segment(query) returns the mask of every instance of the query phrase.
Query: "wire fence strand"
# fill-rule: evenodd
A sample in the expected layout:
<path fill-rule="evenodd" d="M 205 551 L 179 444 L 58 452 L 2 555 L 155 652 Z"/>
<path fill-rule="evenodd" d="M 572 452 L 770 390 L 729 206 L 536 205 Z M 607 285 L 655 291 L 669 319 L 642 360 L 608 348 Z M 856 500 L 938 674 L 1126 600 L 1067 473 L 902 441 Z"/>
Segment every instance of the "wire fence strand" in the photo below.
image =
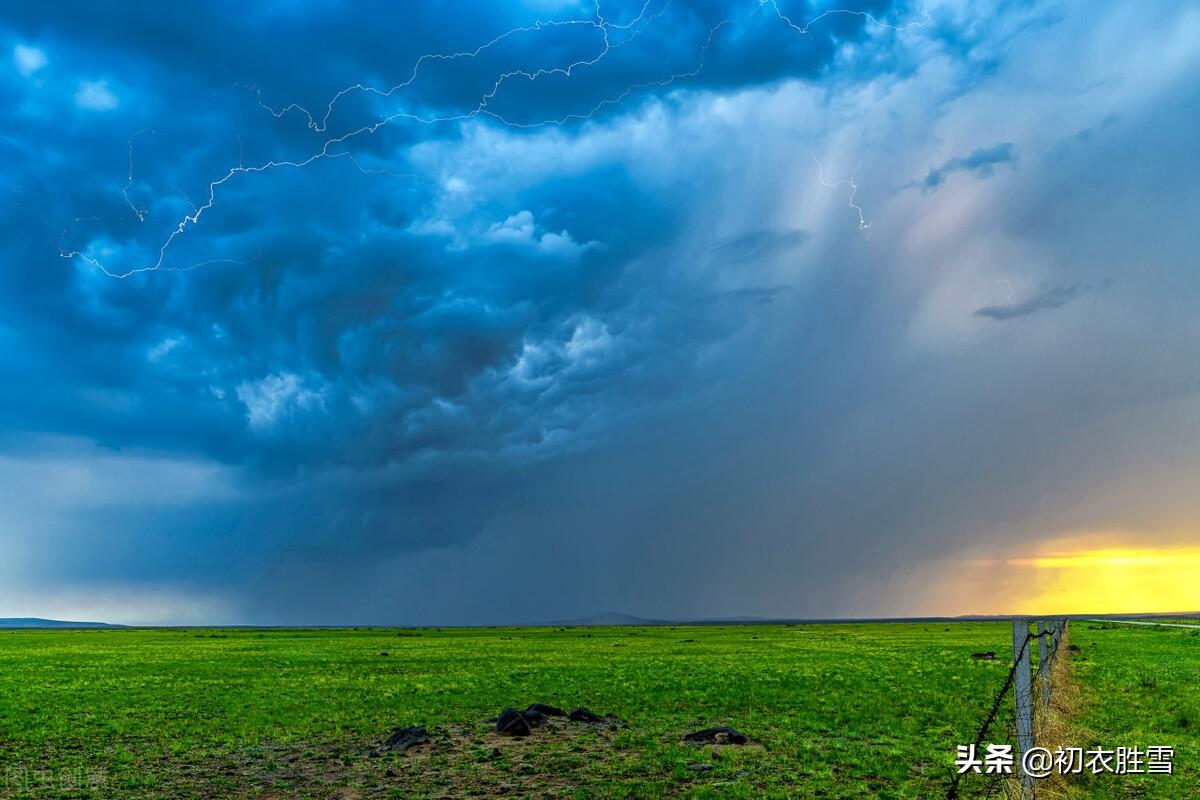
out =
<path fill-rule="evenodd" d="M 1038 700 L 1041 695 L 1041 679 L 1044 670 L 1052 677 L 1050 670 L 1057 657 L 1057 644 L 1061 642 L 1062 627 L 1046 627 L 1037 633 L 1027 632 L 1022 641 L 1020 647 L 1015 649 L 1013 659 L 1004 681 L 995 696 L 987 713 L 979 726 L 971 746 L 973 752 L 977 752 L 994 729 L 1004 704 L 1005 699 L 1012 691 L 1018 709 L 1028 709 L 1031 714 L 1041 705 Z M 1048 637 L 1056 647 L 1047 649 L 1047 656 L 1039 659 L 1037 669 L 1032 671 L 1028 689 L 1018 697 L 1018 691 L 1014 689 L 1017 673 L 1032 642 Z M 995 796 L 1009 780 L 1019 774 L 1018 769 L 1008 774 L 999 772 L 985 773 L 986 779 L 981 796 L 987 798 Z M 979 774 L 965 770 L 955 772 L 948 785 L 946 796 L 947 800 L 959 800 L 962 783 L 965 776 Z M 1006 725 L 1004 740 L 1016 741 L 1015 721 L 1011 729 Z M 1064 622 L 1058 621 L 1055 626 L 1062 626 Z"/>

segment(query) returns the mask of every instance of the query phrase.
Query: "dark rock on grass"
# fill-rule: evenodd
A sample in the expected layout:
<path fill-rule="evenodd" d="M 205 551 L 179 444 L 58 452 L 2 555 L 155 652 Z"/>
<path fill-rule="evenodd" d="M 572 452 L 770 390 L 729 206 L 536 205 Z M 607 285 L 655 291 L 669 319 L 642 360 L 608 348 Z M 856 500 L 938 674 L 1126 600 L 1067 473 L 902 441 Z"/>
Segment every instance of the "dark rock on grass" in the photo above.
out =
<path fill-rule="evenodd" d="M 583 707 L 572 710 L 568 716 L 571 721 L 592 724 L 600 724 L 606 722 L 605 718 L 598 715 Z"/>
<path fill-rule="evenodd" d="M 396 728 L 386 741 L 376 749 L 379 753 L 392 752 L 402 752 L 412 747 L 430 742 L 425 726 L 412 726 L 404 728 Z"/>
<path fill-rule="evenodd" d="M 700 772 L 708 772 L 714 769 L 714 765 L 710 763 L 691 763 L 686 765 L 686 768 L 691 771 Z"/>
<path fill-rule="evenodd" d="M 522 713 L 510 708 L 505 708 L 497 718 L 495 728 L 495 732 L 499 734 L 517 737 L 529 736 L 531 732 L 531 726 Z"/>
<path fill-rule="evenodd" d="M 703 744 L 709 743 L 718 744 L 733 744 L 740 745 L 748 743 L 748 737 L 729 726 L 717 726 L 686 734 L 683 738 L 684 742 Z"/>
<path fill-rule="evenodd" d="M 495 720 L 496 724 L 495 730 L 497 734 L 521 737 L 530 735 L 532 728 L 545 724 L 547 720 L 547 715 L 535 709 L 520 711 L 510 708 L 505 708 Z"/>
<path fill-rule="evenodd" d="M 524 712 L 519 712 L 530 725 L 535 727 L 546 723 L 548 716 L 545 714 L 537 710 L 525 710 Z"/>
<path fill-rule="evenodd" d="M 526 712 L 537 712 L 548 717 L 557 717 L 566 715 L 563 709 L 550 705 L 539 703 L 532 703 L 527 707 Z"/>
<path fill-rule="evenodd" d="M 987 651 L 983 652 L 972 653 L 970 656 L 971 659 L 980 660 L 997 660 L 994 651 Z"/>
<path fill-rule="evenodd" d="M 1078 645 L 1073 644 L 1069 644 L 1067 648 L 1068 652 L 1077 653 L 1082 652 Z"/>

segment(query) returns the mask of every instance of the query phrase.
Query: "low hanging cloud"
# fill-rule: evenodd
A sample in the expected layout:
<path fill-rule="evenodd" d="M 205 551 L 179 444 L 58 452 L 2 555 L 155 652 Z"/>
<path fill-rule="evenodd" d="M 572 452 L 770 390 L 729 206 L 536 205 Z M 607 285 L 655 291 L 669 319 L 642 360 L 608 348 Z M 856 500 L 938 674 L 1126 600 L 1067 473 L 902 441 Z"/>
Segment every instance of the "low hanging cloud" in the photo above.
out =
<path fill-rule="evenodd" d="M 979 308 L 974 312 L 976 316 L 1002 321 L 1021 318 L 1043 311 L 1058 309 L 1092 289 L 1091 285 L 1077 283 L 1068 285 L 1048 286 L 1024 300 L 1006 304 L 990 305 Z"/>
<path fill-rule="evenodd" d="M 923 179 L 906 184 L 903 188 L 920 187 L 923 192 L 930 193 L 935 191 L 943 185 L 948 175 L 958 172 L 967 172 L 981 178 L 987 178 L 993 175 L 997 166 L 1014 162 L 1016 158 L 1015 146 L 1008 141 L 988 147 L 978 148 L 965 156 L 952 158 L 937 167 L 931 168 Z"/>
<path fill-rule="evenodd" d="M 39 48 L 22 44 L 18 44 L 14 47 L 13 54 L 14 65 L 21 76 L 27 78 L 31 77 L 47 66 L 48 59 L 44 51 Z"/>
<path fill-rule="evenodd" d="M 78 90 L 74 96 L 75 102 L 80 108 L 93 111 L 111 111 L 117 108 L 119 104 L 119 99 L 109 87 L 108 82 L 104 80 L 91 81 L 87 80 L 81 82 Z"/>

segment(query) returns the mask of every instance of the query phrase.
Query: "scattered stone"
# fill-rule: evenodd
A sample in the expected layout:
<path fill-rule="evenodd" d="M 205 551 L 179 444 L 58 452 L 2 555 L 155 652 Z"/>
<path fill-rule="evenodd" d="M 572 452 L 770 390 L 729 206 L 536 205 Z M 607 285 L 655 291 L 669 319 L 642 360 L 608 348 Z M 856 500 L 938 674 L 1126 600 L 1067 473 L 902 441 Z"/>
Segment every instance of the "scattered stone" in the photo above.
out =
<path fill-rule="evenodd" d="M 519 712 L 530 725 L 532 727 L 536 727 L 544 724 L 547 722 L 548 716 L 544 713 L 537 710 L 528 710 Z"/>
<path fill-rule="evenodd" d="M 970 656 L 971 659 L 980 660 L 996 660 L 995 651 L 987 651 L 983 652 L 972 653 Z"/>
<path fill-rule="evenodd" d="M 391 654 L 387 651 L 382 651 L 381 653 L 380 651 L 380 656 L 385 657 L 391 656 L 389 655 Z"/>
<path fill-rule="evenodd" d="M 745 778 L 750 776 L 749 771 L 743 770 L 739 770 L 735 775 L 735 777 L 740 778 Z"/>
<path fill-rule="evenodd" d="M 689 770 L 699 772 L 707 772 L 713 770 L 714 766 L 710 763 L 690 763 L 685 766 Z"/>
<path fill-rule="evenodd" d="M 412 747 L 430 742 L 425 726 L 412 726 L 404 728 L 396 728 L 386 741 L 376 749 L 380 753 L 391 752 L 403 752 Z"/>
<path fill-rule="evenodd" d="M 684 742 L 703 744 L 709 743 L 716 744 L 735 744 L 740 745 L 748 743 L 748 737 L 729 726 L 717 726 L 686 734 L 683 738 Z"/>
<path fill-rule="evenodd" d="M 491 748 L 487 754 L 483 757 L 487 761 L 493 761 L 499 759 L 501 756 L 501 751 L 497 748 Z"/>
<path fill-rule="evenodd" d="M 488 721 L 495 721 L 495 731 L 500 734 L 520 737 L 529 735 L 532 729 L 546 723 L 548 715 L 530 706 L 529 710 L 521 711 L 507 707 L 496 717 Z"/>
<path fill-rule="evenodd" d="M 532 703 L 527 707 L 526 712 L 537 712 L 548 717 L 566 716 L 566 712 L 562 709 L 554 706 L 540 703 Z"/>
<path fill-rule="evenodd" d="M 606 719 L 583 707 L 579 707 L 570 712 L 568 717 L 571 721 L 592 724 L 600 724 L 605 722 Z"/>
<path fill-rule="evenodd" d="M 1067 648 L 1068 652 L 1077 653 L 1081 652 L 1080 647 L 1074 644 L 1069 644 Z"/>
<path fill-rule="evenodd" d="M 517 737 L 529 736 L 531 732 L 531 725 L 522 712 L 506 707 L 496 719 L 495 732 L 499 734 Z"/>

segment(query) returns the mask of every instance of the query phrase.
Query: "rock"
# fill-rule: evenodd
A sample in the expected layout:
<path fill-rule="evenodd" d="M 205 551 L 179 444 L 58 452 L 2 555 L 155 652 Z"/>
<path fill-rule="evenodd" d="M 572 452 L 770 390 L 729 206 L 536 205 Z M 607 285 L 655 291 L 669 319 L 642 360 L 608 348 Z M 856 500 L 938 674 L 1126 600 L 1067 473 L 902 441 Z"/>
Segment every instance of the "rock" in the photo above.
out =
<path fill-rule="evenodd" d="M 710 763 L 690 763 L 685 766 L 689 770 L 699 772 L 707 772 L 713 770 L 714 766 Z"/>
<path fill-rule="evenodd" d="M 683 738 L 684 742 L 703 744 L 707 743 L 720 744 L 745 744 L 749 741 L 747 736 L 728 726 L 717 726 L 686 734 Z"/>
<path fill-rule="evenodd" d="M 499 734 L 517 737 L 529 736 L 531 732 L 531 725 L 522 712 L 506 707 L 496 719 L 495 732 Z"/>
<path fill-rule="evenodd" d="M 489 761 L 493 761 L 499 759 L 501 756 L 501 751 L 497 748 L 493 748 L 484 756 L 484 760 Z"/>
<path fill-rule="evenodd" d="M 527 707 L 526 712 L 537 712 L 548 717 L 553 717 L 564 716 L 567 714 L 562 709 L 554 706 L 540 703 L 532 703 Z"/>
<path fill-rule="evenodd" d="M 1069 644 L 1067 648 L 1068 652 L 1077 653 L 1082 652 L 1078 645 L 1073 644 Z"/>
<path fill-rule="evenodd" d="M 988 651 L 984 652 L 977 652 L 970 655 L 970 659 L 981 660 L 995 660 L 996 658 L 994 651 Z"/>
<path fill-rule="evenodd" d="M 527 710 L 520 713 L 531 727 L 536 727 L 545 724 L 548 718 L 546 714 L 536 710 Z"/>
<path fill-rule="evenodd" d="M 550 711 L 557 711 L 560 716 L 563 712 L 559 708 L 535 703 L 523 711 L 507 707 L 498 715 L 487 718 L 484 722 L 495 723 L 499 732 L 502 724 L 510 724 L 515 715 L 521 717 L 531 728 L 545 724 L 551 714 L 541 709 L 550 709 Z"/>
<path fill-rule="evenodd" d="M 378 748 L 378 752 L 402 752 L 412 747 L 427 743 L 429 739 L 425 726 L 413 726 L 404 728 L 396 728 L 386 741 Z"/>
<path fill-rule="evenodd" d="M 503 735 L 519 736 L 528 736 L 533 728 L 545 724 L 548 718 L 546 714 L 533 708 L 521 711 L 507 707 L 494 719 L 496 732 Z"/>
<path fill-rule="evenodd" d="M 379 655 L 383 657 L 387 657 L 390 656 L 390 653 L 386 651 L 382 651 Z"/>
<path fill-rule="evenodd" d="M 568 717 L 571 721 L 592 724 L 600 724 L 605 722 L 606 719 L 583 707 L 579 707 L 570 712 Z"/>

